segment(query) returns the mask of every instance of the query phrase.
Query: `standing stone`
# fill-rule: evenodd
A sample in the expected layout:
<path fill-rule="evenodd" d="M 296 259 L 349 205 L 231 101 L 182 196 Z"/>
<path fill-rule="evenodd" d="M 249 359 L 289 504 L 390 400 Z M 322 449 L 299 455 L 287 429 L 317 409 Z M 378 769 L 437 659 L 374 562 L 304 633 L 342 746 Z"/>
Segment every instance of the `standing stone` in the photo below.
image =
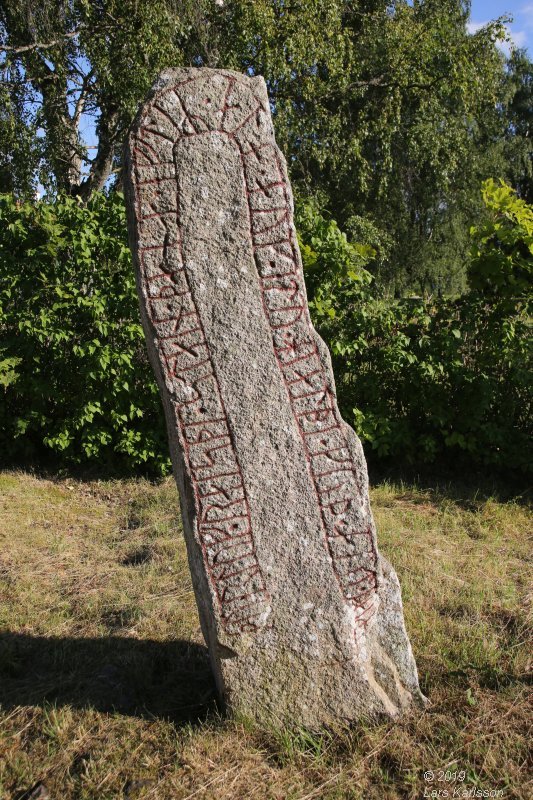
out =
<path fill-rule="evenodd" d="M 399 583 L 392 567 L 379 555 L 369 502 L 366 464 L 359 439 L 339 415 L 329 352 L 311 325 L 293 218 L 292 197 L 284 158 L 275 144 L 265 81 L 225 70 L 187 69 L 164 72 L 134 122 L 127 146 L 127 200 L 130 234 L 148 350 L 162 395 L 197 605 L 218 688 L 228 707 L 263 720 L 312 726 L 384 714 L 394 716 L 421 700 L 416 668 L 404 625 Z"/>

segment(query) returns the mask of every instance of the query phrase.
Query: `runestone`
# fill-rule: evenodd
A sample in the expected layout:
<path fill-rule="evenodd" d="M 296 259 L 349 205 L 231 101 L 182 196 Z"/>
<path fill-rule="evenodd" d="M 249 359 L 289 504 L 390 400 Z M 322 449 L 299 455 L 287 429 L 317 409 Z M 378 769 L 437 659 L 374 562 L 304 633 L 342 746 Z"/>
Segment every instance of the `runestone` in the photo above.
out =
<path fill-rule="evenodd" d="M 422 701 L 412 650 L 405 630 L 399 583 L 394 570 L 379 553 L 369 501 L 366 465 L 360 441 L 339 414 L 329 352 L 311 324 L 293 216 L 293 202 L 285 161 L 275 142 L 265 81 L 224 70 L 182 69 L 162 73 L 132 126 L 126 149 L 126 192 L 129 231 L 148 352 L 162 395 L 196 601 L 218 689 L 228 709 L 264 721 L 312 727 L 384 715 L 394 717 Z"/>

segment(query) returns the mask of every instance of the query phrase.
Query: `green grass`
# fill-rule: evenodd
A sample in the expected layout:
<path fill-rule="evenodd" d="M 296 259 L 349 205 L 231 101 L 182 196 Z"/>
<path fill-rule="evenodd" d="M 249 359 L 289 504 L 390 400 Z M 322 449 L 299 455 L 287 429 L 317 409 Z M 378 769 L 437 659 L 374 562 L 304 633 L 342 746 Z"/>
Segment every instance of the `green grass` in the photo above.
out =
<path fill-rule="evenodd" d="M 156 800 L 270 798 L 275 800 L 421 798 L 436 790 L 498 791 L 503 798 L 530 798 L 533 787 L 527 781 L 531 612 L 528 603 L 531 514 L 523 504 L 480 498 L 454 488 L 431 491 L 403 485 L 381 484 L 371 494 L 381 548 L 399 572 L 404 598 L 406 619 L 429 708 L 396 724 L 362 725 L 317 734 L 299 730 L 264 730 L 248 719 L 227 720 L 217 709 L 213 683 L 199 627 L 180 524 L 177 495 L 172 482 L 51 480 L 13 472 L 0 474 L 0 799 L 19 800 L 30 787 L 42 780 L 53 800 L 152 798 Z M 423 779 L 427 770 L 434 771 L 434 781 Z M 439 770 L 450 779 L 438 782 Z"/>

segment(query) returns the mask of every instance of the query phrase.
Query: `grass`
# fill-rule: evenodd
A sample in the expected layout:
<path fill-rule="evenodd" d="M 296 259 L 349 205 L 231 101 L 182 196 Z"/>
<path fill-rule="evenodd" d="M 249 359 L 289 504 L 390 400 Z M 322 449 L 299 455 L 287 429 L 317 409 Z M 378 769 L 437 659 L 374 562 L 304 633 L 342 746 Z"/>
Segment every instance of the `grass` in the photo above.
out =
<path fill-rule="evenodd" d="M 315 734 L 300 730 L 264 730 L 245 719 L 227 720 L 217 709 L 213 685 L 199 627 L 172 482 L 50 480 L 22 473 L 0 472 L 0 799 L 21 800 L 41 781 L 52 800 L 152 799 L 157 800 L 269 798 L 280 800 L 321 800 L 484 796 L 529 799 L 533 790 L 528 782 L 529 658 L 530 609 L 527 534 L 532 518 L 524 504 L 480 498 L 456 489 L 429 490 L 384 482 L 372 491 L 381 548 L 397 569 L 402 583 L 407 623 L 429 708 L 396 724 L 366 725 Z"/>

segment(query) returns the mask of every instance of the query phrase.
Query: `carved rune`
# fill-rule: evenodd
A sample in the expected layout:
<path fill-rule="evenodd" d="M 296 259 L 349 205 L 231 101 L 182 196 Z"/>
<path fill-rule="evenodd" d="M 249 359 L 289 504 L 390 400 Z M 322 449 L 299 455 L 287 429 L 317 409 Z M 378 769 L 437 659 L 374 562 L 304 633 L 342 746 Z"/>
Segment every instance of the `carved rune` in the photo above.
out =
<path fill-rule="evenodd" d="M 216 373 L 188 273 L 192 266 L 184 259 L 178 164 L 184 143 L 210 135 L 217 147 L 233 148 L 239 156 L 248 208 L 249 236 L 261 292 L 264 315 L 271 332 L 273 350 L 303 445 L 334 573 L 346 602 L 353 607 L 356 627 L 364 627 L 377 610 L 377 555 L 346 433 L 319 352 L 307 308 L 302 269 L 293 229 L 290 187 L 274 139 L 267 107 L 246 80 L 221 74 L 214 78 L 194 77 L 164 88 L 146 107 L 133 143 L 133 180 L 136 199 L 142 288 L 148 317 L 155 333 L 164 381 L 171 398 L 181 444 L 193 485 L 198 536 L 206 569 L 224 628 L 229 632 L 254 631 L 267 624 L 270 611 L 268 590 L 256 556 L 248 497 Z"/>

